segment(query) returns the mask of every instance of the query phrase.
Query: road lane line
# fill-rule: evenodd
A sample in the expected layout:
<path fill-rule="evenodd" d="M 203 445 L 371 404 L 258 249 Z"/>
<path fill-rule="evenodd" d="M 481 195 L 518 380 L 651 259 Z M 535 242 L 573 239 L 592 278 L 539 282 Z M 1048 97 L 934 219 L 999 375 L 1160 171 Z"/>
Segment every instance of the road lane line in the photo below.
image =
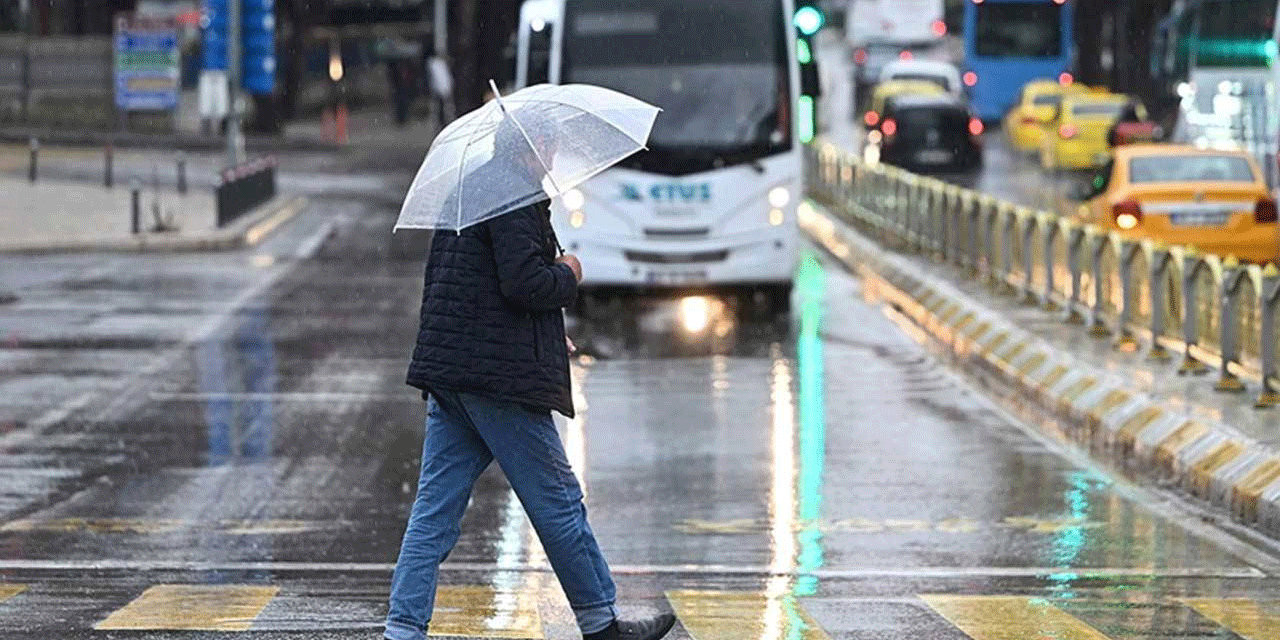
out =
<path fill-rule="evenodd" d="M 904 578 L 966 579 L 982 577 L 1037 578 L 1058 575 L 1065 570 L 1060 567 L 922 567 L 901 569 L 875 568 L 822 569 L 811 571 L 775 571 L 766 566 L 688 564 L 684 565 L 611 565 L 612 573 L 631 575 L 665 574 L 670 575 L 736 575 L 770 577 L 811 576 L 825 579 Z M 389 573 L 395 568 L 393 563 L 248 561 L 206 562 L 151 560 L 15 560 L 0 560 L 0 571 L 190 571 L 194 572 L 235 571 Z M 1195 578 L 1250 579 L 1264 578 L 1268 575 L 1255 567 L 1186 567 L 1146 568 L 1124 567 L 1076 567 L 1069 570 L 1083 579 L 1130 578 Z M 446 562 L 441 567 L 443 571 L 466 572 L 552 572 L 547 564 L 523 564 Z"/>
<path fill-rule="evenodd" d="M 1265 602 L 1242 598 L 1232 599 L 1187 598 L 1178 600 L 1195 610 L 1200 614 L 1247 640 L 1280 640 L 1280 602 L 1273 601 Z"/>
<path fill-rule="evenodd" d="M 667 592 L 667 597 L 679 619 L 693 640 L 740 640 L 744 638 L 787 638 L 791 640 L 830 640 L 830 636 L 805 612 L 794 596 L 787 594 L 777 597 L 770 597 L 763 592 L 733 592 L 681 590 Z"/>
<path fill-rule="evenodd" d="M 430 634 L 434 636 L 517 639 L 544 639 L 541 617 L 538 610 L 538 593 L 527 589 L 514 592 L 500 592 L 489 586 L 463 586 L 452 585 L 438 587 L 435 609 L 430 627 Z"/>
<path fill-rule="evenodd" d="M 1051 638 L 1055 640 L 1109 640 L 1106 636 L 1085 623 L 1059 609 L 1043 599 L 1014 596 L 959 596 L 921 595 L 921 599 L 931 608 L 974 640 L 1024 640 L 1036 638 Z"/>
<path fill-rule="evenodd" d="M 95 630 L 192 630 L 215 631 L 248 631 L 256 619 L 279 591 L 279 587 L 247 585 L 157 585 L 147 589 L 143 594 L 96 625 Z"/>

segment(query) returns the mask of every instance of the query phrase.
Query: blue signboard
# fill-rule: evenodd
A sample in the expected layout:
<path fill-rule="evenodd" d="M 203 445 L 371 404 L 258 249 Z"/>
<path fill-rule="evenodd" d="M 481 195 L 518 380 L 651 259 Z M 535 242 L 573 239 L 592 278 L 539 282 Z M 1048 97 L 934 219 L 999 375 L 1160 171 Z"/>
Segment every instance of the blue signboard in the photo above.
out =
<path fill-rule="evenodd" d="M 121 16 L 117 19 L 114 39 L 116 104 L 122 111 L 154 111 L 173 110 L 177 108 L 180 85 L 179 65 L 180 61 L 179 44 L 176 25 L 173 21 L 139 19 Z"/>
<path fill-rule="evenodd" d="M 242 86 L 252 94 L 265 95 L 273 93 L 275 84 L 276 59 L 275 54 L 275 24 L 273 0 L 243 0 L 243 57 Z"/>
<path fill-rule="evenodd" d="M 228 67 L 227 59 L 228 55 L 228 0 L 204 0 L 203 14 L 200 23 L 203 39 L 202 55 L 203 59 L 202 69 L 207 70 L 227 71 Z"/>
<path fill-rule="evenodd" d="M 241 2 L 241 50 L 242 54 L 241 77 L 241 86 L 253 94 L 269 94 L 274 91 L 276 66 L 274 0 L 204 0 L 204 12 L 201 23 L 203 38 L 203 69 L 223 71 L 228 69 L 228 30 L 229 1 Z"/>

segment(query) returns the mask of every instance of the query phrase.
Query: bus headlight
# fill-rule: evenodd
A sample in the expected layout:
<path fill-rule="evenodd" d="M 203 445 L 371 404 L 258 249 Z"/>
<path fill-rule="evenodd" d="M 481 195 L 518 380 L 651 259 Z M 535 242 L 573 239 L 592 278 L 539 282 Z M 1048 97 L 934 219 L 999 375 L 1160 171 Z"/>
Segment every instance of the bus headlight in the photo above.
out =
<path fill-rule="evenodd" d="M 785 207 L 790 201 L 791 195 L 789 191 L 786 187 L 779 186 L 772 189 L 768 194 L 768 200 L 771 206 L 778 209 Z"/>
<path fill-rule="evenodd" d="M 570 189 L 563 194 L 562 201 L 568 211 L 580 211 L 585 206 L 585 195 L 578 189 Z"/>
<path fill-rule="evenodd" d="M 781 226 L 785 219 L 785 214 L 780 208 L 773 208 L 769 214 L 769 223 L 773 226 Z"/>
<path fill-rule="evenodd" d="M 585 223 L 585 215 L 583 211 L 579 210 L 570 212 L 569 219 L 570 225 L 574 228 L 581 228 Z"/>

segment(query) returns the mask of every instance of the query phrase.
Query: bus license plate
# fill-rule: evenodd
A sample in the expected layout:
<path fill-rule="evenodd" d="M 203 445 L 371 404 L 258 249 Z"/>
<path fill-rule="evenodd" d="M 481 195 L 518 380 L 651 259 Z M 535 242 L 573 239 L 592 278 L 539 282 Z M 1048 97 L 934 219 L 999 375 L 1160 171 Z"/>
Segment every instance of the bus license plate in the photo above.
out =
<path fill-rule="evenodd" d="M 1179 226 L 1199 226 L 1203 227 L 1214 226 L 1225 226 L 1228 219 L 1228 214 L 1224 212 L 1175 212 L 1170 214 L 1170 219 L 1173 224 Z"/>
<path fill-rule="evenodd" d="M 917 162 L 928 164 L 944 164 L 952 161 L 953 155 L 951 151 L 943 150 L 927 150 L 916 153 Z"/>
<path fill-rule="evenodd" d="M 682 271 L 648 271 L 646 277 L 646 282 L 650 284 L 661 285 L 683 285 L 702 284 L 707 281 L 707 272 L 704 270 L 684 270 Z"/>

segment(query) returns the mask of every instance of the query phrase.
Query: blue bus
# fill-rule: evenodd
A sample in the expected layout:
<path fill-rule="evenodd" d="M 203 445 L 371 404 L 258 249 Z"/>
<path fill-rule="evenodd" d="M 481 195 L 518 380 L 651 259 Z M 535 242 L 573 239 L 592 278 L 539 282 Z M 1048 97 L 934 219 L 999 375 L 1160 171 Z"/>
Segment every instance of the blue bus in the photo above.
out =
<path fill-rule="evenodd" d="M 1073 81 L 1068 72 L 1073 61 L 1074 38 L 1072 12 L 1066 0 L 968 0 L 965 4 L 964 28 L 965 82 L 968 86 L 974 110 L 982 120 L 991 121 L 1000 119 L 1016 100 L 1023 86 L 1031 80 L 1060 78 L 1064 83 Z"/>

